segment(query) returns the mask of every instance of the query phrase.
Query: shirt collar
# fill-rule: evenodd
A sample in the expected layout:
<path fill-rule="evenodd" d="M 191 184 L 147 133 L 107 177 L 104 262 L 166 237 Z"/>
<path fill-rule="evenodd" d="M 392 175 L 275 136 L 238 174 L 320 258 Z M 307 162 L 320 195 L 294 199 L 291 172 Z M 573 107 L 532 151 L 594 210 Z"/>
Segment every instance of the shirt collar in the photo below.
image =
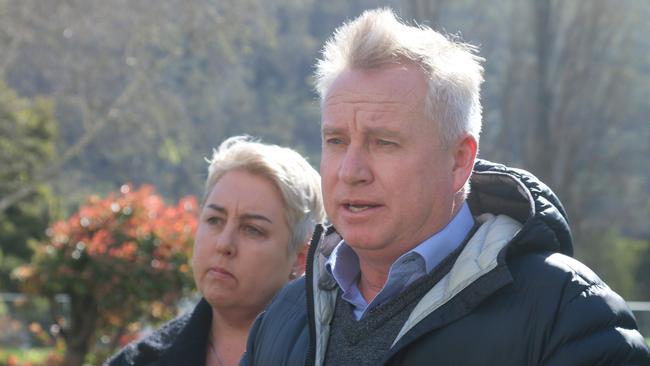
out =
<path fill-rule="evenodd" d="M 462 244 L 465 238 L 471 230 L 475 222 L 467 203 L 465 202 L 459 211 L 449 224 L 440 231 L 423 242 L 410 251 L 417 253 L 424 259 L 427 273 L 431 272 L 437 265 L 460 245 Z"/>
<path fill-rule="evenodd" d="M 411 256 L 415 253 L 424 259 L 427 274 L 432 270 L 447 256 L 462 243 L 474 225 L 474 219 L 467 203 L 465 202 L 458 213 L 443 229 L 401 256 L 395 261 L 397 263 L 406 256 Z M 345 294 L 352 286 L 356 287 L 356 283 L 360 274 L 359 261 L 355 252 L 342 240 L 332 252 L 326 263 L 326 268 L 334 278 Z"/>
<path fill-rule="evenodd" d="M 358 257 L 354 251 L 343 241 L 341 241 L 332 252 L 326 264 L 326 268 L 335 279 L 344 292 L 348 291 L 352 285 L 355 285 L 360 273 L 360 269 Z"/>

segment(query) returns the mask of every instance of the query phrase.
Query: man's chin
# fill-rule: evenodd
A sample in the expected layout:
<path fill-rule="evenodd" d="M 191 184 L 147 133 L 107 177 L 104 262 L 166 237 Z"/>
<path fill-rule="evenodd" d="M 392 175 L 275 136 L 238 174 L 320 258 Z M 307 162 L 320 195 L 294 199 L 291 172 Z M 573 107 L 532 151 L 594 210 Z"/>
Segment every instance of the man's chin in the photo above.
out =
<path fill-rule="evenodd" d="M 378 245 L 377 233 L 372 231 L 354 229 L 356 230 L 344 230 L 339 232 L 343 238 L 347 245 L 354 249 L 364 250 L 376 248 Z"/>

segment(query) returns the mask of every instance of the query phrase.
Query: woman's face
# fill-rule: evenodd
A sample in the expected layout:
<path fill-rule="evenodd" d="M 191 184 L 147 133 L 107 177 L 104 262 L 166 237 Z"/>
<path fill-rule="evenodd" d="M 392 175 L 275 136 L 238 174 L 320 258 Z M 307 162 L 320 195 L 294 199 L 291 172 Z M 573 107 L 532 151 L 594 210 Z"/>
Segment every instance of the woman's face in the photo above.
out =
<path fill-rule="evenodd" d="M 288 247 L 291 235 L 285 212 L 285 205 L 279 189 L 266 178 L 239 169 L 227 173 L 216 183 L 209 195 L 202 210 L 194 246 L 192 261 L 194 278 L 200 292 L 215 309 L 235 308 L 239 310 L 249 310 L 256 313 L 262 310 L 275 294 L 288 280 L 291 274 L 298 266 L 295 253 L 289 254 Z"/>

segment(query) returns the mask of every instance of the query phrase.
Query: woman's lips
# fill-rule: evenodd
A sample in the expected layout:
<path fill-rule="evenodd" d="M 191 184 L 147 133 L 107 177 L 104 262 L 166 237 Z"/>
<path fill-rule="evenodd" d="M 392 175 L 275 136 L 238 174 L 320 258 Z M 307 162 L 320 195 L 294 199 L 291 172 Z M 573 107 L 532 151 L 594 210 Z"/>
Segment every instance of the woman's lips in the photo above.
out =
<path fill-rule="evenodd" d="M 220 267 L 211 267 L 208 271 L 209 275 L 219 279 L 229 279 L 234 278 L 234 275 L 228 271 Z"/>

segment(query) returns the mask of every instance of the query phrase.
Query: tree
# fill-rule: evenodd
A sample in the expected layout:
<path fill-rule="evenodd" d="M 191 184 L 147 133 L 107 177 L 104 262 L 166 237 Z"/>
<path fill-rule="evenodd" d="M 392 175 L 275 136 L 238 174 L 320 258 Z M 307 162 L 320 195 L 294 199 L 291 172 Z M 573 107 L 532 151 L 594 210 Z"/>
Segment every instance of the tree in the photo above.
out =
<path fill-rule="evenodd" d="M 0 0 L 0 75 L 22 97 L 46 96 L 55 101 L 59 132 L 58 151 L 53 162 L 33 172 L 34 179 L 0 195 L 0 211 L 14 204 L 43 183 L 51 185 L 65 208 L 77 206 L 91 192 L 106 192 L 125 181 L 140 184 L 153 181 L 162 196 L 177 198 L 189 192 L 198 193 L 204 178 L 203 157 L 226 136 L 244 133 L 254 134 L 269 142 L 291 145 L 317 162 L 320 144 L 318 103 L 312 89 L 311 76 L 319 48 L 335 27 L 369 7 L 390 6 L 400 10 L 403 18 L 460 36 L 464 41 L 481 46 L 481 55 L 487 57 L 483 95 L 485 128 L 481 140 L 481 156 L 531 170 L 555 190 L 565 204 L 576 233 L 576 255 L 599 271 L 612 262 L 613 246 L 594 242 L 616 234 L 601 232 L 604 227 L 632 239 L 647 240 L 650 171 L 644 158 L 650 154 L 649 90 L 650 4 L 647 0 L 609 1 L 512 0 L 489 2 L 474 0 L 401 0 L 377 1 L 253 0 L 205 2 L 170 0 L 113 1 L 83 0 Z"/>
<path fill-rule="evenodd" d="M 56 124 L 51 100 L 40 98 L 33 100 L 18 97 L 15 92 L 0 81 L 0 198 L 24 185 L 32 183 L 36 171 L 48 165 L 53 158 L 55 150 Z M 36 189 L 19 202 L 15 202 L 4 210 L 0 210 L 0 290 L 9 291 L 17 290 L 9 277 L 10 270 L 27 261 L 32 253 L 28 245 L 28 241 L 43 239 L 54 209 L 54 202 L 47 182 L 40 182 L 33 187 Z"/>
<path fill-rule="evenodd" d="M 375 4 L 368 0 L 351 3 L 340 1 L 327 2 L 284 0 L 228 0 L 216 2 L 191 2 L 174 0 L 110 1 L 51 0 L 45 3 L 38 0 L 0 1 L 0 50 L 0 72 L 7 82 L 22 95 L 48 95 L 56 101 L 56 112 L 60 125 L 60 153 L 51 168 L 39 170 L 36 181 L 51 181 L 56 191 L 69 203 L 76 204 L 91 192 L 105 191 L 124 181 L 140 184 L 155 181 L 158 191 L 166 197 L 179 197 L 187 192 L 198 192 L 203 182 L 203 159 L 222 139 L 235 134 L 249 133 L 270 142 L 291 145 L 316 160 L 320 152 L 319 114 L 311 79 L 314 59 L 324 37 L 347 16 Z M 33 186 L 24 186 L 0 198 L 0 211 L 32 190 Z"/>
<path fill-rule="evenodd" d="M 57 222 L 48 229 L 48 238 L 36 246 L 31 264 L 17 268 L 14 273 L 24 291 L 30 294 L 45 296 L 49 299 L 55 318 L 55 324 L 66 345 L 65 365 L 74 366 L 82 365 L 86 355 L 100 338 L 113 350 L 121 345 L 120 340 L 128 331 L 138 330 L 140 320 L 155 323 L 172 316 L 178 300 L 192 289 L 193 282 L 188 263 L 197 222 L 196 216 L 198 208 L 196 199 L 192 197 L 183 198 L 174 206 L 166 206 L 151 186 L 143 186 L 134 192 L 129 185 L 123 185 L 119 194 L 111 194 L 104 199 L 94 196 L 67 220 Z M 65 293 L 69 298 L 69 322 L 55 307 L 54 296 Z"/>
<path fill-rule="evenodd" d="M 484 108 L 484 131 L 481 140 L 481 156 L 530 170 L 556 191 L 568 212 L 574 235 L 576 256 L 596 270 L 616 289 L 633 298 L 647 298 L 650 294 L 641 290 L 641 282 L 650 282 L 650 272 L 638 268 L 633 256 L 640 255 L 637 243 L 648 239 L 648 216 L 650 176 L 644 159 L 650 152 L 650 126 L 647 122 L 649 73 L 647 53 L 649 45 L 647 34 L 650 3 L 638 0 L 617 3 L 606 0 L 567 2 L 552 0 L 482 2 L 475 0 L 423 2 L 419 0 L 401 0 L 407 19 L 414 17 L 420 22 L 446 31 L 461 32 L 464 40 L 481 46 L 481 53 L 487 60 L 482 100 Z"/>
<path fill-rule="evenodd" d="M 448 0 L 404 0 L 401 1 L 402 15 L 406 20 L 415 19 L 419 22 L 426 22 L 426 25 L 434 28 L 439 26 L 442 13 L 442 11 L 447 4 Z"/>
<path fill-rule="evenodd" d="M 60 123 L 60 153 L 52 164 L 36 173 L 34 183 L 21 186 L 0 198 L 0 212 L 34 190 L 36 182 L 52 181 L 60 194 L 73 203 L 81 201 L 90 188 L 105 190 L 126 180 L 138 184 L 155 181 L 159 191 L 166 196 L 179 197 L 186 192 L 198 192 L 202 183 L 203 159 L 219 141 L 233 134 L 255 133 L 279 143 L 291 141 L 294 129 L 286 117 L 294 115 L 271 105 L 277 95 L 260 97 L 253 63 L 268 51 L 280 54 L 278 38 L 277 13 L 296 6 L 295 1 L 269 2 L 257 0 L 210 2 L 161 1 L 147 0 L 139 2 L 116 0 L 112 2 L 67 0 L 13 2 L 0 0 L 0 48 L 8 51 L 0 54 L 0 71 L 5 80 L 22 95 L 46 95 L 55 99 Z M 293 73 L 286 80 L 299 80 L 300 90 L 288 89 L 294 95 L 278 97 L 278 101 L 312 101 L 304 73 Z M 291 34 L 310 36 L 302 29 L 296 29 Z M 295 117 L 299 122 L 312 123 L 312 119 Z M 303 47 L 286 47 L 295 53 Z M 259 75 L 270 74 L 270 70 L 259 70 Z"/>
<path fill-rule="evenodd" d="M 647 226 L 647 217 L 642 210 L 649 200 L 644 192 L 643 177 L 648 173 L 639 168 L 640 158 L 648 153 L 647 129 L 634 118 L 640 103 L 634 101 L 638 92 L 635 57 L 629 57 L 634 52 L 632 40 L 634 24 L 623 20 L 632 16 L 640 8 L 629 2 L 627 7 L 605 0 L 582 2 L 565 2 L 550 0 L 537 0 L 515 3 L 512 15 L 529 21 L 513 21 L 506 72 L 501 87 L 499 133 L 494 144 L 488 146 L 482 151 L 531 170 L 550 186 L 561 198 L 568 212 L 575 239 L 576 255 L 603 275 L 614 288 L 633 292 L 634 278 L 620 274 L 620 268 L 610 264 L 617 261 L 624 263 L 634 249 L 625 232 L 633 232 L 635 238 L 641 227 Z"/>

